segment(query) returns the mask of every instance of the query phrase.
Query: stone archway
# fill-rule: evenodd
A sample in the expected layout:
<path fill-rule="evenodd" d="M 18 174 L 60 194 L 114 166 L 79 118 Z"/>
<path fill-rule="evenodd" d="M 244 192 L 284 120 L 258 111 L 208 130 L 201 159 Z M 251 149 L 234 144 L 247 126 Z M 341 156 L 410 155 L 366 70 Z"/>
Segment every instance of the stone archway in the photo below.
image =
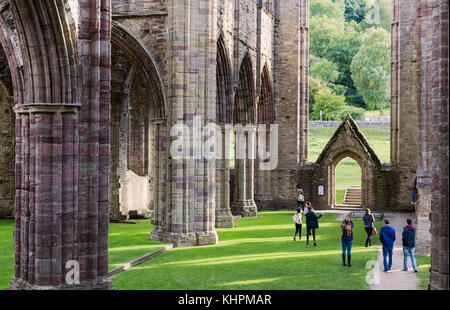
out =
<path fill-rule="evenodd" d="M 306 199 L 311 201 L 315 209 L 329 209 L 335 207 L 335 170 L 338 163 L 344 158 L 349 157 L 355 160 L 361 168 L 362 179 L 361 183 L 362 191 L 362 195 L 361 208 L 377 209 L 377 192 L 382 185 L 384 185 L 383 179 L 385 175 L 382 171 L 382 165 L 378 157 L 365 138 L 352 118 L 348 115 L 338 128 L 319 156 L 316 162 L 305 165 L 299 170 L 298 183 L 304 190 L 306 195 Z"/>
<path fill-rule="evenodd" d="M 154 210 L 162 203 L 157 201 L 162 192 L 160 176 L 160 169 L 164 169 L 164 165 L 156 162 L 160 157 L 157 148 L 156 141 L 160 141 L 155 137 L 161 133 L 161 126 L 166 122 L 166 101 L 164 87 L 159 69 L 151 54 L 137 38 L 118 23 L 112 22 L 112 53 L 111 128 L 110 202 L 110 220 L 121 220 L 131 216 L 152 217 Z M 142 195 L 134 195 L 135 191 Z"/>
<path fill-rule="evenodd" d="M 335 157 L 331 165 L 331 172 L 332 170 L 330 186 L 331 194 L 329 205 L 333 208 L 337 206 L 336 199 L 336 169 L 340 162 L 347 158 L 350 158 L 357 162 L 361 170 L 361 179 L 360 183 L 361 187 L 361 203 L 360 207 L 367 204 L 366 197 L 367 199 L 367 180 L 365 176 L 372 174 L 366 168 L 364 159 L 362 158 L 355 152 L 350 148 L 344 151 Z"/>

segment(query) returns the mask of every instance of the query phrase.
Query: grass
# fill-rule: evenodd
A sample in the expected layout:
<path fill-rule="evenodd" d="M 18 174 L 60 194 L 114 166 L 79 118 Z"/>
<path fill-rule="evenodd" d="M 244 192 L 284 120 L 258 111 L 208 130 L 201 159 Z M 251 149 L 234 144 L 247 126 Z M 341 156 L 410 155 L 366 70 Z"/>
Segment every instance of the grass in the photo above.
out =
<path fill-rule="evenodd" d="M 431 257 L 429 256 L 416 256 L 416 261 L 418 269 L 418 274 L 419 286 L 420 290 L 427 290 L 430 279 L 430 274 L 429 269 L 431 265 Z"/>
<path fill-rule="evenodd" d="M 109 271 L 119 266 L 143 255 L 164 247 L 166 244 L 151 240 L 150 233 L 152 226 L 149 220 L 142 220 L 135 224 L 110 224 L 109 241 Z M 0 220 L 0 290 L 8 289 L 10 281 L 14 274 L 14 255 L 13 238 L 14 220 Z"/>
<path fill-rule="evenodd" d="M 384 129 L 360 128 L 361 131 L 382 162 L 390 162 L 390 130 Z M 331 138 L 337 128 L 329 127 L 309 127 L 309 148 L 308 161 L 313 162 L 317 159 L 320 154 L 325 146 Z"/>
<path fill-rule="evenodd" d="M 152 225 L 149 220 L 136 221 L 139 223 L 137 224 L 120 224 L 118 223 L 110 224 L 109 239 L 109 270 L 111 270 L 134 259 L 164 247 L 168 244 L 163 243 L 151 240 L 150 237 L 150 232 L 152 228 Z"/>
<path fill-rule="evenodd" d="M 14 251 L 13 238 L 14 220 L 0 220 L 0 290 L 7 290 L 9 286 L 9 282 L 12 278 L 14 274 Z"/>
<path fill-rule="evenodd" d="M 149 261 L 112 277 L 113 284 L 116 289 L 157 289 L 194 290 L 217 289 L 221 290 L 238 289 L 260 290 L 269 289 L 340 289 L 359 290 L 368 288 L 365 278 L 367 272 L 365 265 L 367 261 L 376 259 L 378 247 L 378 240 L 374 238 L 374 247 L 364 248 L 365 232 L 361 221 L 355 221 L 354 242 L 352 253 L 352 268 L 342 267 L 339 223 L 335 219 L 337 214 L 325 214 L 319 221 L 320 227 L 317 231 L 317 246 L 306 246 L 304 228 L 302 240 L 294 242 L 292 238 L 294 230 L 292 212 L 266 211 L 259 213 L 257 218 L 241 218 L 236 223 L 236 227 L 232 229 L 217 229 L 220 241 L 219 245 L 187 248 L 176 248 L 164 253 Z M 345 287 L 341 284 L 345 278 Z"/>
<path fill-rule="evenodd" d="M 380 115 L 380 113 L 379 109 L 377 110 L 366 110 L 365 112 L 365 116 L 366 118 L 369 117 L 386 116 L 389 116 L 390 114 L 390 107 L 383 109 L 383 115 Z"/>

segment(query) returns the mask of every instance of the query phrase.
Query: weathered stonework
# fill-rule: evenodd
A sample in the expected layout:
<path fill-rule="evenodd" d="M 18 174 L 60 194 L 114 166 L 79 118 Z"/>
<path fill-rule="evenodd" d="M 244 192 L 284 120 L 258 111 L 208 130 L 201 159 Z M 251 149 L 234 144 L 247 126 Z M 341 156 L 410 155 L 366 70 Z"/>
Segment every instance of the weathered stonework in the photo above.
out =
<path fill-rule="evenodd" d="M 411 211 L 411 193 L 417 186 L 418 198 L 416 205 L 417 253 L 432 254 L 431 289 L 448 289 L 448 2 L 443 0 L 394 0 L 392 30 L 391 164 L 381 164 L 351 119 L 345 121 L 317 163 L 307 163 L 308 143 L 308 0 L 190 0 L 188 5 L 176 0 L 70 0 L 37 2 L 0 0 L 0 122 L 0 216 L 14 215 L 15 275 L 10 284 L 11 289 L 108 289 L 112 287 L 108 277 L 108 219 L 124 219 L 135 213 L 153 218 L 152 238 L 182 246 L 217 244 L 216 227 L 234 227 L 232 213 L 244 216 L 257 216 L 258 209 L 295 208 L 297 183 L 303 186 L 307 198 L 318 209 L 331 207 L 334 201 L 332 185 L 334 166 L 345 156 L 355 156 L 363 169 L 363 206 L 376 210 Z M 259 170 L 259 160 L 246 158 L 259 146 L 244 146 L 245 158 L 236 158 L 233 170 L 228 160 L 175 158 L 170 150 L 177 138 L 171 134 L 172 126 L 182 122 L 192 128 L 194 116 L 202 116 L 204 123 L 217 122 L 222 130 L 226 124 L 248 125 L 244 143 L 257 137 L 256 125 L 278 123 L 278 166 L 272 171 Z M 69 259 L 80 262 L 81 285 L 64 284 Z M 187 154 L 195 153 L 202 138 L 190 136 Z M 323 183 L 325 196 L 317 196 L 317 187 Z"/>

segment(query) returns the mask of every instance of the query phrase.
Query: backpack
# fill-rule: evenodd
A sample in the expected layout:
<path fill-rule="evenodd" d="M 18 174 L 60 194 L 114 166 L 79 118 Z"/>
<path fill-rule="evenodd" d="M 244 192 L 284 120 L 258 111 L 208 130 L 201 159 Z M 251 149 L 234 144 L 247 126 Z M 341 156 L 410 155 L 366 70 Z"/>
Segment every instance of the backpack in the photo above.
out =
<path fill-rule="evenodd" d="M 351 236 L 352 232 L 352 228 L 350 224 L 346 225 L 344 225 L 342 231 L 343 229 L 343 234 L 346 236 Z"/>
<path fill-rule="evenodd" d="M 304 196 L 300 193 L 298 196 L 298 201 L 302 201 L 300 202 L 304 201 Z"/>

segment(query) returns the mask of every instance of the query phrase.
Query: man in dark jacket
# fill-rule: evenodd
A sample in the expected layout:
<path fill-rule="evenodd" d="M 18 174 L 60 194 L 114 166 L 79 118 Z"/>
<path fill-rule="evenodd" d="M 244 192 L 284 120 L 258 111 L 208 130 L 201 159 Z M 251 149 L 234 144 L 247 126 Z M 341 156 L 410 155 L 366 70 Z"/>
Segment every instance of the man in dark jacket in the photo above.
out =
<path fill-rule="evenodd" d="M 404 260 L 404 266 L 403 270 L 408 271 L 407 262 L 408 254 L 411 258 L 411 261 L 414 272 L 417 272 L 417 270 L 414 251 L 415 251 L 415 229 L 413 225 L 412 226 L 412 221 L 411 219 L 407 219 L 406 223 L 407 225 L 404 229 L 402 235 L 403 252 Z"/>
<path fill-rule="evenodd" d="M 395 233 L 395 229 L 393 227 L 389 226 L 390 221 L 387 217 L 384 221 L 385 225 L 380 229 L 379 238 L 382 244 L 383 256 L 384 272 L 387 272 L 392 269 L 392 258 L 393 252 L 394 242 L 396 239 Z M 389 254 L 389 262 L 387 262 L 387 257 Z"/>

